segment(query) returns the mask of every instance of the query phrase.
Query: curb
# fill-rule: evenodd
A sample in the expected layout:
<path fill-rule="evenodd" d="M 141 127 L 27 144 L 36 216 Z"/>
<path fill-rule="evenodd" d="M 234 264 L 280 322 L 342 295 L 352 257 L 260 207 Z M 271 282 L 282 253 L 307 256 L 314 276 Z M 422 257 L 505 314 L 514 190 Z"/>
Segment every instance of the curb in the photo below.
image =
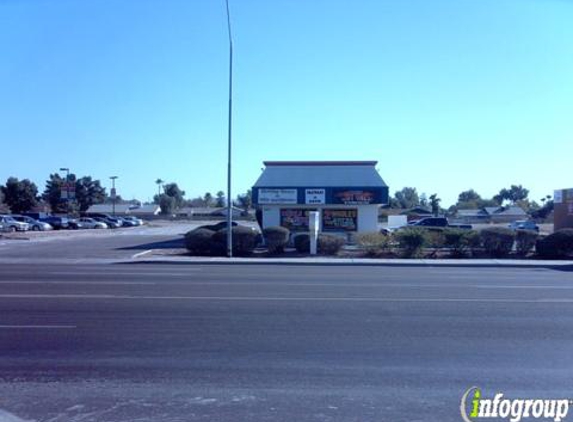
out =
<path fill-rule="evenodd" d="M 271 265 L 294 266 L 362 266 L 385 267 L 450 267 L 473 268 L 532 268 L 555 269 L 563 271 L 573 271 L 573 261 L 569 260 L 559 261 L 513 260 L 498 260 L 494 259 L 482 260 L 446 260 L 410 259 L 366 259 L 362 258 L 352 259 L 341 259 L 277 258 L 226 258 L 222 257 L 208 258 L 163 258 L 146 258 L 129 261 L 120 261 L 119 264 L 153 264 L 176 265 Z"/>

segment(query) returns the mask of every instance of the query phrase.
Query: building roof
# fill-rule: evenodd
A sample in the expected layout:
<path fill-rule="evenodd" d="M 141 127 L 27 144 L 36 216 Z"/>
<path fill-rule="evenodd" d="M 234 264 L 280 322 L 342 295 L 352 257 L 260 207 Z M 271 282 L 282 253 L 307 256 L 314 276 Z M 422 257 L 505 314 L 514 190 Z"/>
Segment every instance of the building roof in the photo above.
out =
<path fill-rule="evenodd" d="M 134 208 L 130 210 L 130 213 L 136 215 L 143 215 L 145 214 L 150 215 L 148 214 L 156 215 L 160 213 L 161 212 L 161 208 L 159 205 L 155 204 L 149 204 L 147 205 L 143 205 L 139 207 Z"/>
<path fill-rule="evenodd" d="M 104 213 L 111 214 L 113 211 L 113 204 L 96 204 L 89 207 L 87 211 L 89 213 L 101 213 L 106 214 Z M 115 214 L 128 214 L 135 205 L 129 204 L 115 204 Z"/>
<path fill-rule="evenodd" d="M 486 217 L 489 215 L 482 209 L 461 209 L 456 212 L 457 217 Z"/>
<path fill-rule="evenodd" d="M 264 161 L 266 167 L 253 187 L 336 187 L 348 186 L 365 187 L 383 187 L 387 186 L 375 168 L 377 161 Z"/>
<path fill-rule="evenodd" d="M 521 207 L 517 206 L 509 206 L 505 208 L 503 208 L 503 207 L 495 213 L 496 215 L 507 216 L 525 217 L 527 214 Z"/>

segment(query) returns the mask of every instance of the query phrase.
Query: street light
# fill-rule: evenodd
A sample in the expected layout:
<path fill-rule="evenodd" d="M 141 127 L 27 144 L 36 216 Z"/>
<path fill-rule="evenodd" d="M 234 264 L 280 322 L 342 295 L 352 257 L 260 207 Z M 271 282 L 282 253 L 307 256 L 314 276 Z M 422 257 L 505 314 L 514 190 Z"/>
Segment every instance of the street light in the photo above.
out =
<path fill-rule="evenodd" d="M 117 176 L 110 176 L 110 178 L 112 181 L 111 198 L 112 196 L 112 213 L 115 218 L 115 207 L 116 197 L 115 180 L 119 177 Z"/>
<path fill-rule="evenodd" d="M 65 196 L 66 202 L 66 215 L 68 219 L 69 217 L 69 203 L 70 199 L 69 182 L 69 172 L 70 172 L 69 168 L 62 168 L 58 169 L 61 171 L 65 171 L 66 173 L 65 189 L 66 193 L 66 198 Z"/>
<path fill-rule="evenodd" d="M 227 187 L 227 254 L 230 259 L 233 255 L 232 240 L 232 207 L 231 184 L 231 177 L 232 129 L 232 76 L 233 54 L 233 44 L 231 28 L 231 24 L 229 6 L 229 0 L 226 0 L 226 6 L 229 42 L 229 84 L 228 107 L 228 164 Z"/>

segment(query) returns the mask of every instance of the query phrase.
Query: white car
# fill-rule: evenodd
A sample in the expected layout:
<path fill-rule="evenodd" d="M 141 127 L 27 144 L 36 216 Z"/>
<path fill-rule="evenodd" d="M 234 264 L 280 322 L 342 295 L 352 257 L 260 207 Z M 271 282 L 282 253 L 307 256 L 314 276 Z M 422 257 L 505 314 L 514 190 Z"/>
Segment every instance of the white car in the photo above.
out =
<path fill-rule="evenodd" d="M 20 231 L 26 231 L 29 229 L 29 225 L 27 223 L 21 222 L 20 222 L 16 220 L 10 216 L 6 215 L 0 215 L 0 223 L 4 226 L 4 230 L 7 231 L 11 232 Z"/>
<path fill-rule="evenodd" d="M 37 231 L 41 231 L 52 230 L 53 228 L 49 223 L 43 222 L 36 220 L 31 217 L 27 216 L 26 216 L 15 215 L 11 217 L 18 221 L 29 224 L 28 225 L 30 230 Z"/>
<path fill-rule="evenodd" d="M 138 218 L 134 216 L 124 216 L 123 219 L 131 221 L 136 224 L 135 225 L 139 226 L 143 225 L 143 220 Z"/>
<path fill-rule="evenodd" d="M 509 224 L 509 228 L 513 230 L 528 230 L 539 231 L 539 227 L 537 225 L 534 221 L 522 220 L 518 220 Z"/>
<path fill-rule="evenodd" d="M 87 217 L 85 217 L 78 219 L 78 221 L 82 228 L 91 229 L 106 229 L 108 228 L 107 224 L 104 223 Z"/>

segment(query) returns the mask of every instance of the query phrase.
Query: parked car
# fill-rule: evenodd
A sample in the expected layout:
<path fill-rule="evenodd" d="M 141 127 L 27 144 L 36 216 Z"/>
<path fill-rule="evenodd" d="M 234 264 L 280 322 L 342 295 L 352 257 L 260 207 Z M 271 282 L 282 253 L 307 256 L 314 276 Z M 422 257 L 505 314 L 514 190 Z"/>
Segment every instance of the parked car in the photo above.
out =
<path fill-rule="evenodd" d="M 29 224 L 15 220 L 12 216 L 6 215 L 0 215 L 0 222 L 4 226 L 4 230 L 12 232 L 19 231 L 27 231 L 29 228 Z"/>
<path fill-rule="evenodd" d="M 513 230 L 528 230 L 539 231 L 539 227 L 534 221 L 524 220 L 518 220 L 509 224 L 509 228 Z"/>
<path fill-rule="evenodd" d="M 110 228 L 113 229 L 121 227 L 121 226 L 117 221 L 113 221 L 112 219 L 101 217 L 93 217 L 93 218 L 95 221 L 103 223 L 107 225 L 109 229 Z"/>
<path fill-rule="evenodd" d="M 125 220 L 133 221 L 134 222 L 136 226 L 140 226 L 144 224 L 143 220 L 137 217 L 133 216 L 126 216 L 122 218 Z"/>
<path fill-rule="evenodd" d="M 446 217 L 426 217 L 421 219 L 409 222 L 407 227 L 422 227 L 430 229 L 436 229 L 448 227 L 453 228 L 472 229 L 472 224 L 456 224 L 450 223 Z"/>
<path fill-rule="evenodd" d="M 104 229 L 108 228 L 107 224 L 103 222 L 97 221 L 95 219 L 87 217 L 83 217 L 77 220 L 83 227 L 83 228 L 90 229 Z"/>
<path fill-rule="evenodd" d="M 224 229 L 228 228 L 226 220 L 215 224 L 201 226 L 196 229 L 207 229 L 215 232 Z M 234 221 L 231 222 L 232 227 L 238 226 L 238 224 Z"/>
<path fill-rule="evenodd" d="M 42 218 L 38 221 L 41 221 L 50 224 L 54 229 L 58 230 L 63 229 L 67 229 L 69 226 L 69 220 L 65 217 L 50 216 Z"/>
<path fill-rule="evenodd" d="M 29 229 L 35 231 L 42 231 L 51 230 L 54 228 L 50 224 L 42 221 L 39 221 L 31 217 L 24 215 L 14 215 L 12 216 L 15 220 L 29 224 Z"/>
<path fill-rule="evenodd" d="M 123 217 L 117 217 L 117 218 L 120 222 L 121 220 L 122 226 L 129 227 L 133 227 L 137 226 L 137 223 L 127 218 L 122 216 Z"/>

